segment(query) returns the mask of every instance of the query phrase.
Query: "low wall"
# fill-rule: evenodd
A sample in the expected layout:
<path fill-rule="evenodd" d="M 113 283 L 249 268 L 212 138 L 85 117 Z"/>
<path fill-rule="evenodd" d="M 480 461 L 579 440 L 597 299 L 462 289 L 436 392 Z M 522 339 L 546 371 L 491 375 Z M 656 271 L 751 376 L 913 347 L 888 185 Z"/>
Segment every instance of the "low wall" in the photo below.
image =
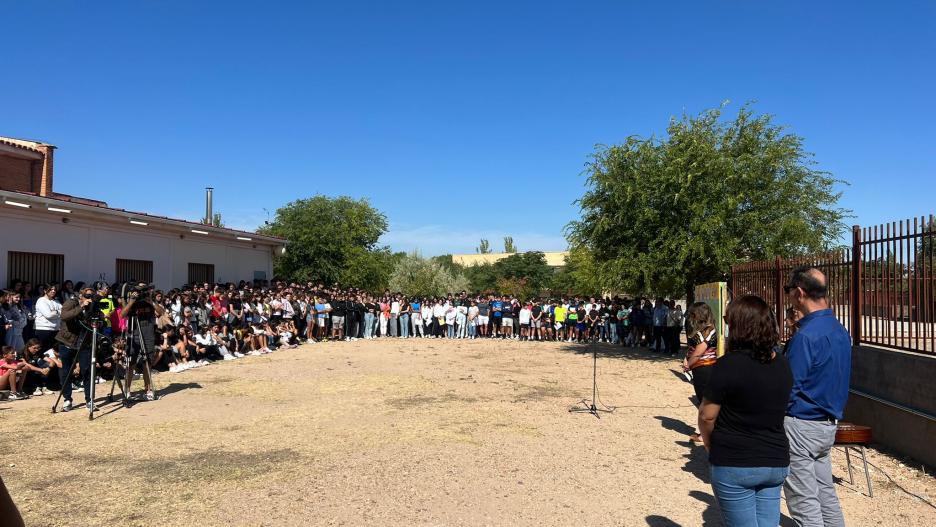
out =
<path fill-rule="evenodd" d="M 874 441 L 900 454 L 909 456 L 931 467 L 936 467 L 936 451 L 931 443 L 936 436 L 936 357 L 868 346 L 853 347 L 852 356 L 851 392 L 845 413 L 845 421 L 873 427 Z"/>

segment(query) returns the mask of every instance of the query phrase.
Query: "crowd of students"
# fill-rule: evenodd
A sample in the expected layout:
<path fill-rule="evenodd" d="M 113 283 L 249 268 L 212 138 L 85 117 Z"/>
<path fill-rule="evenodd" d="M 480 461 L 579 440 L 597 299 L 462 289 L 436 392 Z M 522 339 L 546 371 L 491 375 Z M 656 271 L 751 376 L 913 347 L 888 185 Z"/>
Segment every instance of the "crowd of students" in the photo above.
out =
<path fill-rule="evenodd" d="M 144 338 L 153 370 L 179 373 L 217 361 L 269 353 L 283 347 L 294 347 L 303 342 L 344 341 L 375 338 L 504 339 L 531 341 L 600 342 L 631 346 L 646 346 L 660 353 L 677 354 L 683 318 L 682 307 L 671 301 L 598 297 L 581 298 L 576 296 L 522 300 L 509 295 L 456 293 L 438 297 L 416 297 L 386 291 L 382 294 L 319 285 L 276 282 L 269 284 L 241 282 L 237 284 L 195 284 L 168 291 L 150 291 L 145 297 L 153 305 L 151 334 Z M 92 382 L 77 370 L 65 373 L 61 353 L 62 341 L 56 339 L 62 325 L 62 306 L 89 288 L 84 283 L 43 284 L 34 288 L 29 282 L 14 281 L 9 290 L 0 291 L 0 336 L 4 345 L 0 371 L 0 391 L 9 390 L 11 399 L 42 395 L 66 385 L 67 392 Z M 107 347 L 98 355 L 99 382 L 111 379 L 126 344 L 128 318 L 120 315 L 128 303 L 114 285 L 96 282 L 88 293 L 102 299 Z"/>
<path fill-rule="evenodd" d="M 755 296 L 740 297 L 728 306 L 725 357 L 717 358 L 717 326 L 710 308 L 700 301 L 690 305 L 684 318 L 681 305 L 665 300 L 567 297 L 523 300 L 506 295 L 461 293 L 424 299 L 386 291 L 382 295 L 310 284 L 195 284 L 166 292 L 150 290 L 138 283 L 132 295 L 112 293 L 112 287 L 100 282 L 93 287 L 47 284 L 31 290 L 30 284 L 17 283 L 0 294 L 0 334 L 3 344 L 0 366 L 0 391 L 8 390 L 14 400 L 60 388 L 70 396 L 74 377 L 87 388 L 91 381 L 83 365 L 70 372 L 66 353 L 73 345 L 75 327 L 65 324 L 77 309 L 93 300 L 104 316 L 102 332 L 111 339 L 97 362 L 103 379 L 117 375 L 116 364 L 127 346 L 128 319 L 145 318 L 139 325 L 153 369 L 177 373 L 218 360 L 232 360 L 309 342 L 383 338 L 510 339 L 530 341 L 594 342 L 647 347 L 658 353 L 676 354 L 680 348 L 680 333 L 684 326 L 688 348 L 682 366 L 693 386 L 699 407 L 699 433 L 692 437 L 708 449 L 714 490 L 727 525 L 777 525 L 781 488 L 785 489 L 791 513 L 797 521 L 844 525 L 834 488 L 829 455 L 847 397 L 850 362 L 850 338 L 829 307 L 826 278 L 817 268 L 796 268 L 785 288 L 792 305 L 784 322 L 794 337 L 781 349 L 779 325 L 767 303 Z"/>

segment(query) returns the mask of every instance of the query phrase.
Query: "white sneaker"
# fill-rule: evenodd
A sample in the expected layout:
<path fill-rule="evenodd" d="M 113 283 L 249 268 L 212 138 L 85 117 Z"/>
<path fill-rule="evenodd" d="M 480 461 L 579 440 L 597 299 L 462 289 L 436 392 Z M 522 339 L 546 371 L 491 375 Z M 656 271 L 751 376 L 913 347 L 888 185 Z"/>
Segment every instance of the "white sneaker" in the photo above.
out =
<path fill-rule="evenodd" d="M 224 358 L 224 360 L 234 360 L 234 355 L 225 355 Z"/>
<path fill-rule="evenodd" d="M 169 372 L 172 373 L 176 373 L 178 370 L 176 365 L 171 365 L 169 368 Z"/>
<path fill-rule="evenodd" d="M 44 394 L 41 388 L 37 387 L 35 391 L 33 392 L 32 396 L 39 396 L 44 395 Z"/>
<path fill-rule="evenodd" d="M 239 358 L 241 358 L 245 356 L 244 354 L 239 352 L 235 352 L 234 355 L 234 357 Z"/>

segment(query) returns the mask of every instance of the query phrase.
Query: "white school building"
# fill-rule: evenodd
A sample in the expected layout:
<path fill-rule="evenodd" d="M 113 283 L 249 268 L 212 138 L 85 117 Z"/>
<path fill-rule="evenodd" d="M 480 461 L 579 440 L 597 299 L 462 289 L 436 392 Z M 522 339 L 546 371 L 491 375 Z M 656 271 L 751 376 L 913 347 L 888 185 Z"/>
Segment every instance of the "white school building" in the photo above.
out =
<path fill-rule="evenodd" d="M 273 255 L 286 249 L 284 239 L 177 219 L 108 207 L 104 202 L 54 193 L 52 185 L 54 146 L 39 142 L 0 137 L 0 283 L 7 288 L 13 280 L 24 280 L 35 284 L 68 280 L 90 282 L 101 279 L 110 283 L 128 280 L 145 280 L 164 290 L 194 282 L 231 282 L 273 279 Z"/>

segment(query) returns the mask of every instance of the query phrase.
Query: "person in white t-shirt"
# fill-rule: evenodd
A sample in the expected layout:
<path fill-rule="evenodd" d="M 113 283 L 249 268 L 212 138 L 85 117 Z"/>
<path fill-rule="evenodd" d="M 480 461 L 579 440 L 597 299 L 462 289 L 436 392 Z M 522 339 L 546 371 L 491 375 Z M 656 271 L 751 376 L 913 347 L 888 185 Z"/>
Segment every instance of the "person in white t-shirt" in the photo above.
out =
<path fill-rule="evenodd" d="M 468 338 L 471 339 L 475 339 L 477 334 L 477 330 L 479 318 L 479 308 L 476 301 L 472 300 L 468 309 L 467 316 Z"/>
<path fill-rule="evenodd" d="M 468 307 L 464 305 L 460 305 L 455 308 L 456 312 L 456 317 L 455 322 L 457 326 L 457 339 L 464 339 L 468 337 L 467 320 Z"/>
<path fill-rule="evenodd" d="M 40 341 L 42 350 L 51 348 L 55 342 L 55 336 L 59 328 L 61 318 L 62 306 L 56 299 L 57 287 L 53 284 L 48 284 L 43 295 L 36 300 L 34 324 L 35 335 Z"/>
<path fill-rule="evenodd" d="M 524 303 L 521 308 L 518 315 L 518 320 L 520 327 L 520 340 L 529 340 L 530 332 L 531 311 L 531 307 L 529 303 Z"/>

